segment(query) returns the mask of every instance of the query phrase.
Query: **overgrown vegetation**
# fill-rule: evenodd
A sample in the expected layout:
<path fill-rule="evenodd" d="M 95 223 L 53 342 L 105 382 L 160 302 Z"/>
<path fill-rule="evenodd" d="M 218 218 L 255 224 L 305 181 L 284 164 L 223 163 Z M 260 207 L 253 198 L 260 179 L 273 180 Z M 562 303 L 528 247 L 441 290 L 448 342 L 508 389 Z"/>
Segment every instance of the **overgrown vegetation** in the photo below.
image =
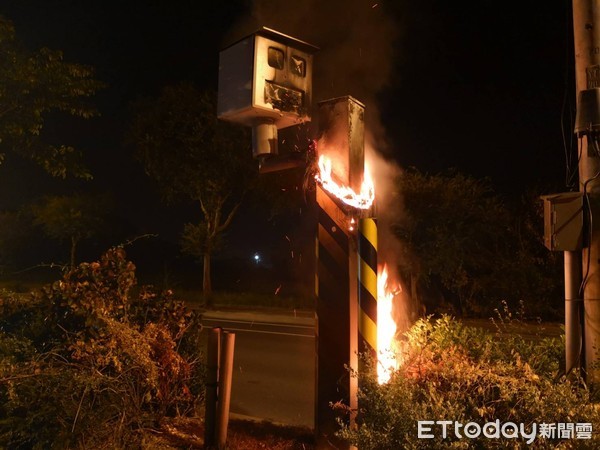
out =
<path fill-rule="evenodd" d="M 0 447 L 16 449 L 35 448 L 130 448 L 138 446 L 144 440 L 144 429 L 157 427 L 162 418 L 191 411 L 201 399 L 202 375 L 198 343 L 200 328 L 196 315 L 175 299 L 170 291 L 158 292 L 151 287 L 136 288 L 135 265 L 126 259 L 124 250 L 118 247 L 110 250 L 97 262 L 81 264 L 65 274 L 63 278 L 25 300 L 6 292 L 0 292 Z"/>
<path fill-rule="evenodd" d="M 493 335 L 476 328 L 467 327 L 446 315 L 436 320 L 421 319 L 405 334 L 402 346 L 400 368 L 393 373 L 389 383 L 380 386 L 369 368 L 359 376 L 359 407 L 357 426 L 352 428 L 343 424 L 338 435 L 362 449 L 473 448 L 518 448 L 525 445 L 525 440 L 510 438 L 489 439 L 483 436 L 475 439 L 457 438 L 452 427 L 444 440 L 440 428 L 434 431 L 435 439 L 418 439 L 418 421 L 452 420 L 464 424 L 474 422 L 482 425 L 492 422 L 524 424 L 530 432 L 532 424 L 591 423 L 595 431 L 600 425 L 600 411 L 592 401 L 592 395 L 579 378 L 561 376 L 559 365 L 564 349 L 564 342 L 558 339 L 525 340 L 517 335 L 504 333 L 504 322 L 499 322 L 498 333 Z M 564 448 L 598 448 L 600 439 L 596 432 L 591 440 L 575 439 L 567 440 L 538 438 L 527 448 L 555 448 L 560 444 Z M 337 405 L 344 413 L 350 412 L 344 405 Z"/>

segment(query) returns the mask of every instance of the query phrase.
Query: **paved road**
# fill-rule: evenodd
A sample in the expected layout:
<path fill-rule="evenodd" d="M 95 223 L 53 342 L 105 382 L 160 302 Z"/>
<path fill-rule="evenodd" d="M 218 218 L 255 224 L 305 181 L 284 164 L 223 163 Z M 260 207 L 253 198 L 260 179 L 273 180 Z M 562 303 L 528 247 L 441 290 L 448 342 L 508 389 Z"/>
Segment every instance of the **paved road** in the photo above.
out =
<path fill-rule="evenodd" d="M 292 425 L 313 427 L 314 415 L 314 382 L 315 376 L 314 357 L 315 347 L 313 318 L 276 315 L 258 315 L 250 313 L 227 313 L 211 312 L 204 315 L 203 323 L 206 328 L 218 326 L 236 333 L 231 409 L 231 413 Z"/>

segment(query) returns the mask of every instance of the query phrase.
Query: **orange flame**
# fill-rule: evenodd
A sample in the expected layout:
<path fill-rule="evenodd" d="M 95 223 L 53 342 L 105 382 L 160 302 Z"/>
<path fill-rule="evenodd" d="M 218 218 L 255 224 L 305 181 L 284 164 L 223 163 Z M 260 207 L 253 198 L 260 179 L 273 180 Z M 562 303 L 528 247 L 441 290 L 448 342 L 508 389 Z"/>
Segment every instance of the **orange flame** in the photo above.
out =
<path fill-rule="evenodd" d="M 399 363 L 397 359 L 397 343 L 395 336 L 397 327 L 392 315 L 392 307 L 394 296 L 401 291 L 400 285 L 393 289 L 388 286 L 388 274 L 387 265 L 379 267 L 377 281 L 378 295 L 377 318 L 377 352 L 378 356 L 377 369 L 378 382 L 382 384 L 387 383 L 391 377 L 391 373 L 399 367 Z M 359 209 L 368 209 L 372 206 L 375 196 L 374 184 L 367 166 L 365 165 L 364 178 L 359 194 L 347 186 L 339 185 L 332 177 L 332 160 L 324 155 L 320 155 L 318 163 L 319 171 L 314 177 L 323 187 L 327 191 L 349 206 Z M 354 228 L 355 222 L 353 218 L 349 227 L 351 232 Z"/>
<path fill-rule="evenodd" d="M 332 163 L 331 159 L 321 154 L 318 162 L 319 172 L 314 178 L 321 184 L 324 189 L 348 205 L 358 209 L 369 209 L 373 203 L 375 197 L 374 190 L 374 184 L 367 167 L 365 167 L 364 175 L 364 179 L 362 184 L 360 193 L 357 193 L 349 187 L 345 186 L 341 186 L 334 181 L 332 175 Z"/>
<path fill-rule="evenodd" d="M 388 382 L 392 372 L 398 368 L 399 364 L 396 351 L 397 343 L 395 337 L 397 327 L 392 315 L 392 309 L 393 299 L 401 287 L 399 286 L 392 290 L 388 284 L 388 270 L 386 264 L 383 268 L 379 267 L 377 281 L 377 294 L 378 299 L 377 306 L 377 353 L 378 357 L 377 370 L 378 380 L 379 384 L 384 384 Z"/>

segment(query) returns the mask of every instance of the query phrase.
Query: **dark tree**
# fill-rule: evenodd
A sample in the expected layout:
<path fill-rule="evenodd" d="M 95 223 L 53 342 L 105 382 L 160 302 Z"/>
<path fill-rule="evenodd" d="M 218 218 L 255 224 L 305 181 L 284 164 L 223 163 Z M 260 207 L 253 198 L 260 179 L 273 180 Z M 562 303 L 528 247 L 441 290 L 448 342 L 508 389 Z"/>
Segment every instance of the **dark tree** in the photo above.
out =
<path fill-rule="evenodd" d="M 89 102 L 89 98 L 103 85 L 93 78 L 92 68 L 83 65 L 64 62 L 62 52 L 43 48 L 35 52 L 25 50 L 16 39 L 14 27 L 10 21 L 0 16 L 0 161 L 10 152 L 33 161 L 41 166 L 51 175 L 64 178 L 68 173 L 87 179 L 91 176 L 81 163 L 79 152 L 71 146 L 63 144 L 53 145 L 43 139 L 44 122 L 49 114 L 59 112 L 67 115 L 85 118 L 91 117 L 98 112 Z"/>
<path fill-rule="evenodd" d="M 256 184 L 257 168 L 251 156 L 249 136 L 245 128 L 220 121 L 216 116 L 216 97 L 213 93 L 201 92 L 189 83 L 165 88 L 158 98 L 142 100 L 135 105 L 135 116 L 131 127 L 130 138 L 136 149 L 137 156 L 143 164 L 147 174 L 157 181 L 165 200 L 172 201 L 179 197 L 187 198 L 197 203 L 200 214 L 199 222 L 185 224 L 182 236 L 182 249 L 186 252 L 203 258 L 203 291 L 208 300 L 211 293 L 211 256 L 217 248 L 225 230 L 229 227 L 246 194 Z"/>
<path fill-rule="evenodd" d="M 403 197 L 404 210 L 395 226 L 396 235 L 402 243 L 405 252 L 402 270 L 406 283 L 410 285 L 413 300 L 419 299 L 419 289 L 437 285 L 448 293 L 453 294 L 456 307 L 460 311 L 482 293 L 482 279 L 494 273 L 496 267 L 505 254 L 503 247 L 508 231 L 509 217 L 507 211 L 486 182 L 457 174 L 430 176 L 414 170 L 404 171 L 399 180 L 399 190 Z"/>
<path fill-rule="evenodd" d="M 436 292 L 453 304 L 457 313 L 488 314 L 505 299 L 511 307 L 516 307 L 522 300 L 529 309 L 537 315 L 547 314 L 550 301 L 556 294 L 556 257 L 545 250 L 542 244 L 541 220 L 536 209 L 540 202 L 536 196 L 524 197 L 518 209 L 506 204 L 492 189 L 488 182 L 453 172 L 441 175 L 427 175 L 414 170 L 406 170 L 399 179 L 398 188 L 403 200 L 403 207 L 394 226 L 394 232 L 401 242 L 404 251 L 401 267 L 405 284 L 409 286 L 413 300 L 427 301 L 423 293 L 427 292 L 431 297 Z"/>
<path fill-rule="evenodd" d="M 49 196 L 33 208 L 35 222 L 43 227 L 46 234 L 52 238 L 70 242 L 70 267 L 75 267 L 77 248 L 81 241 L 99 235 L 106 226 L 106 218 L 111 207 L 110 202 L 106 197 L 87 194 L 76 194 L 68 196 Z"/>

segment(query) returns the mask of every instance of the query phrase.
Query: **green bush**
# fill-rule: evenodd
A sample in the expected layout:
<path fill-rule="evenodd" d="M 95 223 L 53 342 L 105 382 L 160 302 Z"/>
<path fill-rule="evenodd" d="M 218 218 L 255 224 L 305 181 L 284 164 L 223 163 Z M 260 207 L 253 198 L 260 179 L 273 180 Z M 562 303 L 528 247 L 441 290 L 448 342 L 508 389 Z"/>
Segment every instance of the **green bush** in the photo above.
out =
<path fill-rule="evenodd" d="M 143 437 L 140 430 L 156 425 L 165 416 L 188 412 L 201 400 L 202 378 L 198 341 L 200 329 L 198 318 L 169 292 L 157 292 L 150 287 L 141 288 L 136 296 L 132 294 L 136 282 L 134 265 L 126 260 L 123 248 L 112 248 L 97 262 L 82 264 L 66 273 L 63 278 L 25 300 L 3 292 L 0 299 L 0 448 L 130 448 L 139 445 Z"/>
<path fill-rule="evenodd" d="M 352 426 L 341 420 L 339 436 L 362 449 L 423 448 L 518 448 L 526 446 L 524 439 L 504 438 L 488 439 L 483 436 L 473 439 L 455 437 L 453 429 L 444 440 L 440 428 L 434 428 L 435 439 L 418 439 L 418 420 L 449 420 L 463 423 L 474 422 L 480 425 L 490 422 L 525 424 L 527 432 L 532 423 L 591 423 L 596 431 L 600 425 L 599 410 L 592 400 L 590 392 L 578 378 L 559 378 L 558 361 L 562 358 L 564 345 L 561 340 L 548 338 L 535 341 L 526 341 L 521 338 L 493 335 L 478 329 L 464 326 L 447 316 L 436 319 L 419 320 L 405 335 L 400 356 L 402 362 L 399 369 L 393 372 L 387 384 L 379 385 L 367 360 L 367 369 L 359 375 L 359 408 L 356 425 Z M 564 448 L 598 448 L 600 439 L 595 434 L 592 440 L 575 439 L 565 440 L 537 438 L 528 448 L 555 448 L 560 444 Z M 348 408 L 337 406 L 345 413 L 350 413 Z"/>

